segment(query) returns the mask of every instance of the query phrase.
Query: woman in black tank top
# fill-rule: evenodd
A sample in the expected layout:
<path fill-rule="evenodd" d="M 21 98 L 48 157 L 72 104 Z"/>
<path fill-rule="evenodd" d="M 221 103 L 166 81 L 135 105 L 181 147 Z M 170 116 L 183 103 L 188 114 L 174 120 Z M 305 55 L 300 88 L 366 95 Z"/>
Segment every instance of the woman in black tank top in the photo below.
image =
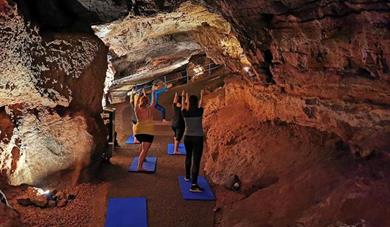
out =
<path fill-rule="evenodd" d="M 186 151 L 186 157 L 185 164 L 186 174 L 185 181 L 191 181 L 192 185 L 190 189 L 191 192 L 202 192 L 203 190 L 198 184 L 198 177 L 200 168 L 200 164 L 203 151 L 203 147 L 204 137 L 202 121 L 203 115 L 202 101 L 203 97 L 203 90 L 201 91 L 200 100 L 197 96 L 193 95 L 189 97 L 188 93 L 183 92 L 182 97 L 186 96 L 185 100 L 182 100 L 182 112 L 185 123 L 184 140 Z"/>
<path fill-rule="evenodd" d="M 172 121 L 172 129 L 174 132 L 174 154 L 178 154 L 179 152 L 178 148 L 183 136 L 184 132 L 185 125 L 181 110 L 182 108 L 182 97 L 178 95 L 176 91 L 175 96 L 173 102 L 173 107 L 174 115 Z"/>

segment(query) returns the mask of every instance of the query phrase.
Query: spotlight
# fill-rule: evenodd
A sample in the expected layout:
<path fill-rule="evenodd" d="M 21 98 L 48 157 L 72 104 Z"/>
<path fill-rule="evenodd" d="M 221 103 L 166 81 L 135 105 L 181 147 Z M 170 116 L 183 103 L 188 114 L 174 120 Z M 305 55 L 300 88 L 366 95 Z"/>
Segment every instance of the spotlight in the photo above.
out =
<path fill-rule="evenodd" d="M 244 68 L 243 66 L 243 70 L 248 73 L 250 71 L 250 67 L 249 66 L 245 66 Z"/>
<path fill-rule="evenodd" d="M 201 65 L 197 65 L 197 66 L 193 68 L 194 73 L 196 76 L 201 75 L 204 73 L 204 69 Z"/>
<path fill-rule="evenodd" d="M 38 195 L 46 195 L 50 194 L 50 190 L 46 190 L 39 188 L 34 188 L 36 191 Z"/>

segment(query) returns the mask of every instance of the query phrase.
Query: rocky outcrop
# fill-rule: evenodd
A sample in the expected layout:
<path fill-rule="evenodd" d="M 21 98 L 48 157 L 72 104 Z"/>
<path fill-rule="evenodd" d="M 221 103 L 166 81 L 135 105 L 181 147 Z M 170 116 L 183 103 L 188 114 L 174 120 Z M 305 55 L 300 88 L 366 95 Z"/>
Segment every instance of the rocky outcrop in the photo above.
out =
<path fill-rule="evenodd" d="M 299 106 L 291 96 L 276 101 L 277 91 L 273 95 L 266 93 L 273 90 L 257 90 L 260 86 L 254 86 L 249 82 L 239 77 L 227 79 L 224 89 L 207 96 L 205 119 L 205 126 L 207 134 L 207 151 L 204 155 L 205 164 L 204 169 L 212 182 L 225 187 L 232 177 L 237 176 L 240 183 L 240 192 L 228 192 L 224 189 L 217 189 L 217 208 L 219 209 L 217 222 L 222 226 L 339 226 L 344 224 L 357 225 L 362 222 L 369 226 L 388 226 L 387 216 L 388 212 L 384 210 L 387 202 L 383 200 L 390 191 L 389 183 L 389 156 L 385 149 L 378 147 L 383 143 L 387 143 L 387 139 L 371 139 L 372 143 L 378 145 L 377 152 L 365 161 L 357 159 L 351 154 L 352 148 L 339 136 L 334 133 L 311 126 L 298 123 L 299 118 L 295 121 L 284 121 L 277 117 L 292 115 Z M 279 107 L 278 103 L 284 104 L 284 108 Z"/>
<path fill-rule="evenodd" d="M 179 69 L 183 69 L 189 62 L 192 56 L 205 52 L 218 64 L 225 64 L 230 68 L 240 68 L 242 63 L 249 64 L 238 41 L 232 32 L 230 24 L 218 14 L 210 12 L 204 7 L 187 2 L 181 5 L 176 11 L 169 13 L 161 13 L 151 17 L 130 15 L 123 19 L 110 23 L 93 27 L 97 36 L 109 47 L 112 57 L 110 61 L 113 67 L 115 75 L 115 79 L 111 87 L 111 92 L 117 96 L 126 96 L 126 90 L 132 89 L 130 85 L 140 83 L 144 83 L 167 74 Z M 227 57 L 231 61 L 225 61 Z"/>
<path fill-rule="evenodd" d="M 37 184 L 50 175 L 59 171 L 75 167 L 79 170 L 90 162 L 91 158 L 97 157 L 105 145 L 105 133 L 102 121 L 99 115 L 102 110 L 101 103 L 105 74 L 107 67 L 106 57 L 107 51 L 105 46 L 95 37 L 87 35 L 48 34 L 41 36 L 36 28 L 30 27 L 18 13 L 15 7 L 5 5 L 0 15 L 1 32 L 0 43 L 3 48 L 0 54 L 2 72 L 0 78 L 0 119 L 2 123 L 0 127 L 0 168 L 2 175 L 7 177 L 9 183 L 15 185 L 24 183 L 31 184 Z"/>
<path fill-rule="evenodd" d="M 349 143 L 354 151 L 366 155 L 375 150 L 383 150 L 390 146 L 385 142 L 389 135 L 389 103 L 390 99 L 389 82 L 389 33 L 387 29 L 389 7 L 387 3 L 372 1 L 356 3 L 348 1 L 344 2 L 296 1 L 288 1 L 283 3 L 279 1 L 243 1 L 226 4 L 221 1 L 215 1 L 226 18 L 231 21 L 248 58 L 253 67 L 249 69 L 246 78 L 256 75 L 259 77 L 251 82 L 258 84 L 256 94 L 246 96 L 256 96 L 251 103 L 265 108 L 253 108 L 261 120 L 280 119 L 284 121 L 317 128 L 321 130 L 335 133 Z"/>

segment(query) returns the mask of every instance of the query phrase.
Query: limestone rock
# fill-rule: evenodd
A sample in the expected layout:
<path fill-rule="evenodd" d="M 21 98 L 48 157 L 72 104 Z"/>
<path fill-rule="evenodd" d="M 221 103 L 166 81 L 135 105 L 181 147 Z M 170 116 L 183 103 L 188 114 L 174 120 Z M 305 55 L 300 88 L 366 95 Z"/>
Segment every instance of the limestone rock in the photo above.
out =
<path fill-rule="evenodd" d="M 218 64 L 226 64 L 230 66 L 248 62 L 239 43 L 232 30 L 230 25 L 224 18 L 217 14 L 210 12 L 204 7 L 187 2 L 181 5 L 176 11 L 169 13 L 161 13 L 151 17 L 130 15 L 123 19 L 108 24 L 93 26 L 96 35 L 109 47 L 112 57 L 110 61 L 112 65 L 115 76 L 111 89 L 112 94 L 127 95 L 119 92 L 129 87 L 129 84 L 133 84 L 147 82 L 158 77 L 182 68 L 187 64 L 192 56 L 206 51 L 210 57 Z M 218 54 L 222 53 L 231 61 L 225 61 L 226 59 L 216 54 L 211 53 L 219 49 Z"/>
<path fill-rule="evenodd" d="M 89 164 L 90 160 L 95 160 L 103 149 L 106 141 L 104 127 L 99 115 L 102 110 L 101 104 L 105 75 L 107 67 L 106 57 L 107 49 L 97 38 L 87 35 L 54 34 L 41 36 L 38 30 L 25 23 L 23 18 L 18 14 L 15 6 L 5 5 L 6 10 L 0 11 L 0 43 L 3 48 L 0 54 L 0 67 L 3 69 L 0 74 L 0 149 L 0 173 L 7 178 L 10 184 L 17 185 L 24 183 L 34 185 L 56 172 L 71 168 L 81 169 Z"/>

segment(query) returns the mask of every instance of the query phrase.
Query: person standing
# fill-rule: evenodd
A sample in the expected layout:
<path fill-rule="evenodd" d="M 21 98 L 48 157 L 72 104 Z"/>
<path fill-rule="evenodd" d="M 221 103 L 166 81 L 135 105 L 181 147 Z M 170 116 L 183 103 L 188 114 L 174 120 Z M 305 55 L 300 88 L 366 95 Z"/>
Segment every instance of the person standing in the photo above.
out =
<path fill-rule="evenodd" d="M 163 122 L 166 122 L 166 112 L 165 107 L 159 104 L 159 99 L 162 94 L 168 91 L 169 88 L 172 87 L 172 84 L 167 85 L 167 84 L 161 82 L 152 86 L 153 87 L 155 88 L 155 93 L 154 91 L 155 97 L 154 96 L 155 102 L 155 108 L 159 111 Z"/>
<path fill-rule="evenodd" d="M 137 123 L 133 126 L 133 130 L 135 137 L 140 143 L 139 151 L 140 153 L 137 167 L 137 171 L 143 171 L 143 163 L 152 144 L 154 139 L 154 134 L 153 111 L 155 103 L 154 98 L 154 91 L 152 88 L 152 92 L 150 104 L 149 103 L 149 99 L 144 89 L 141 97 L 135 99 L 134 107 L 135 109 L 135 114 L 137 119 Z"/>
<path fill-rule="evenodd" d="M 172 121 L 172 129 L 174 133 L 174 154 L 178 154 L 179 152 L 179 147 L 180 141 L 181 141 L 184 134 L 185 126 L 185 124 L 182 113 L 182 96 L 178 96 L 177 92 L 176 92 L 174 97 L 173 104 L 173 111 L 174 115 Z"/>
<path fill-rule="evenodd" d="M 186 150 L 185 169 L 186 174 L 185 179 L 187 181 L 191 181 L 192 184 L 190 190 L 192 192 L 202 192 L 203 190 L 198 184 L 198 177 L 200 168 L 200 164 L 203 151 L 204 134 L 202 122 L 203 116 L 204 111 L 202 106 L 203 94 L 203 89 L 201 92 L 200 99 L 194 95 L 189 96 L 189 93 L 182 92 L 182 97 L 186 96 L 182 100 L 182 112 L 185 123 L 184 142 Z"/>

